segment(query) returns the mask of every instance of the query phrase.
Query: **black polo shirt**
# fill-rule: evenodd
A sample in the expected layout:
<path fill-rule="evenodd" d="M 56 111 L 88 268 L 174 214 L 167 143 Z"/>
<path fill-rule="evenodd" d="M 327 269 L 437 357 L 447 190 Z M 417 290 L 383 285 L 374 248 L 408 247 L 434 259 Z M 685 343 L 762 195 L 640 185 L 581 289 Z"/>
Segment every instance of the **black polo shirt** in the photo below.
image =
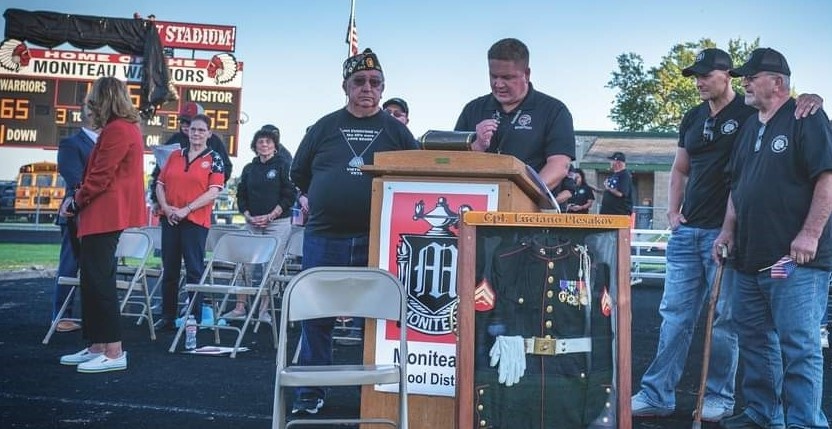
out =
<path fill-rule="evenodd" d="M 633 203 L 632 198 L 633 185 L 631 173 L 626 169 L 616 172 L 614 172 L 606 181 L 612 188 L 623 194 L 620 198 L 609 191 L 605 189 L 599 214 L 620 215 L 628 215 L 632 214 Z"/>
<path fill-rule="evenodd" d="M 568 109 L 561 101 L 535 90 L 530 82 L 527 95 L 518 107 L 512 112 L 504 112 L 499 101 L 490 94 L 477 98 L 466 105 L 459 117 L 455 127 L 455 131 L 474 131 L 478 123 L 486 119 L 499 118 L 499 125 L 487 152 L 513 155 L 539 172 L 545 164 L 548 157 L 554 155 L 565 155 L 574 161 L 575 157 L 575 141 L 572 117 Z"/>
<path fill-rule="evenodd" d="M 790 98 L 768 122 L 760 135 L 763 124 L 754 116 L 743 126 L 738 136 L 732 171 L 732 199 L 737 215 L 737 225 L 735 237 L 737 248 L 736 268 L 743 273 L 754 274 L 760 269 L 770 266 L 783 256 L 790 254 L 790 244 L 801 229 L 811 207 L 816 178 L 823 172 L 832 170 L 832 128 L 823 109 L 801 120 L 794 119 L 795 101 Z M 819 240 L 816 258 L 806 266 L 829 270 L 832 266 L 832 241 L 828 222 Z"/>
<path fill-rule="evenodd" d="M 681 212 L 687 221 L 686 225 L 697 228 L 709 229 L 718 228 L 722 225 L 729 193 L 730 175 L 730 159 L 739 130 L 749 117 L 758 111 L 745 104 L 743 95 L 735 95 L 734 99 L 717 114 L 705 130 L 706 124 L 710 117 L 710 107 L 708 102 L 704 102 L 686 113 L 680 125 L 678 147 L 685 149 L 690 161 L 688 179 L 685 190 L 684 201 Z"/>

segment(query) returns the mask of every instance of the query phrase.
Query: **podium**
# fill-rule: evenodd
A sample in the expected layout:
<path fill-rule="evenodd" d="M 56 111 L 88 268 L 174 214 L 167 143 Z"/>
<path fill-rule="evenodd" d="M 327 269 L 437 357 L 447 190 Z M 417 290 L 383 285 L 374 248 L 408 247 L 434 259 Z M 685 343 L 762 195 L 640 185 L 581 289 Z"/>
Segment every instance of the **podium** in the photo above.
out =
<path fill-rule="evenodd" d="M 369 265 L 383 268 L 405 279 L 405 287 L 411 289 L 409 311 L 413 316 L 408 325 L 417 327 L 408 333 L 410 356 L 402 357 L 386 346 L 397 335 L 395 326 L 378 326 L 368 319 L 365 329 L 364 362 L 369 364 L 392 354 L 394 359 L 409 359 L 409 418 L 411 429 L 448 428 L 457 420 L 456 397 L 456 335 L 451 326 L 457 303 L 457 242 L 460 214 L 470 210 L 538 212 L 538 202 L 545 198 L 532 178 L 528 176 L 525 164 L 511 156 L 477 152 L 428 151 L 416 150 L 376 153 L 373 165 L 364 166 L 363 171 L 374 175 L 372 196 Z M 361 416 L 396 416 L 396 395 L 366 385 L 362 391 Z"/>

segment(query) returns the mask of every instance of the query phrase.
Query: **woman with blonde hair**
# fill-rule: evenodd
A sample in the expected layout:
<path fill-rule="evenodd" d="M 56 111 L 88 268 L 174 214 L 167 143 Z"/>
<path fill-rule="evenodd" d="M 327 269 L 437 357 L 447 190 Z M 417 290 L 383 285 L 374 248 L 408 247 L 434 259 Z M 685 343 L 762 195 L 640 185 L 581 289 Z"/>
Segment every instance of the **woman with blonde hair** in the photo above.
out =
<path fill-rule="evenodd" d="M 123 351 L 116 286 L 116 262 L 115 253 L 120 235 L 126 228 L 144 226 L 147 222 L 147 213 L 144 201 L 144 169 L 143 160 L 144 148 L 138 112 L 132 104 L 128 91 L 124 83 L 113 77 L 102 77 L 95 82 L 86 98 L 86 103 L 96 128 L 102 129 L 87 164 L 80 187 L 72 198 L 66 199 L 60 210 L 60 215 L 66 217 L 76 216 L 78 235 L 81 241 L 79 262 L 80 271 L 83 337 L 91 344 L 79 352 L 61 357 L 60 364 L 77 366 L 77 371 L 83 373 L 95 373 L 127 369 L 127 354 Z"/>

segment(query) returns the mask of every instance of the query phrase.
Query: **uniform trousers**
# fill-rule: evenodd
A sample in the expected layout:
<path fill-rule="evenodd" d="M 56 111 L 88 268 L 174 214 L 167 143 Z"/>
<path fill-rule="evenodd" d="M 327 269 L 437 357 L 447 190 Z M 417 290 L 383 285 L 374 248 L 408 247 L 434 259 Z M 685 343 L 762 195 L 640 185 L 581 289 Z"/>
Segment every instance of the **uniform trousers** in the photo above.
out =
<path fill-rule="evenodd" d="M 120 315 L 116 284 L 117 262 L 115 256 L 118 241 L 122 231 L 116 231 L 84 236 L 81 240 L 80 267 L 80 273 L 83 337 L 91 343 L 111 343 L 121 341 L 122 337 L 119 319 Z"/>

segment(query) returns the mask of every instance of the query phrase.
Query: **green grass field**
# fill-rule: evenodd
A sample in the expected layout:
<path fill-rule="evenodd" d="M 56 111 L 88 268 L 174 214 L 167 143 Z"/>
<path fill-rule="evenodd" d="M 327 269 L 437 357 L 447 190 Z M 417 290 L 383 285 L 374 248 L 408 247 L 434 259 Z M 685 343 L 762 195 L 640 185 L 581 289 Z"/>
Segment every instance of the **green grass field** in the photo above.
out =
<path fill-rule="evenodd" d="M 58 264 L 60 246 L 56 244 L 30 244 L 0 243 L 0 270 L 13 270 L 33 267 L 56 268 Z"/>
<path fill-rule="evenodd" d="M 0 243 L 0 270 L 10 270 L 27 269 L 32 267 L 47 268 L 57 268 L 59 257 L 59 252 L 60 246 L 56 244 L 22 244 Z M 153 266 L 159 266 L 161 263 L 160 258 L 151 256 L 148 261 L 148 265 Z"/>

